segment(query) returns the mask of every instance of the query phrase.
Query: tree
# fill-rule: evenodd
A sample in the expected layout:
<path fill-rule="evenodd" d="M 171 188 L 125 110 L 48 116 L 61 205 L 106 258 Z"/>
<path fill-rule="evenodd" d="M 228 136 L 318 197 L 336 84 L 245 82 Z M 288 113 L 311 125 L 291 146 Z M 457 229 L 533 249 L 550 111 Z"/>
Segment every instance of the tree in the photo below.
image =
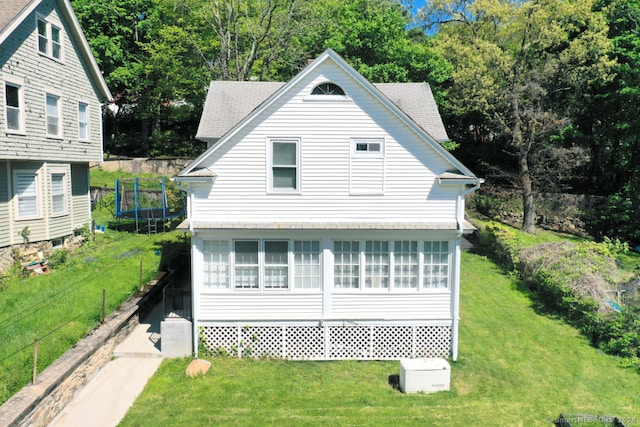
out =
<path fill-rule="evenodd" d="M 303 39 L 311 57 L 315 57 L 328 48 L 333 49 L 371 82 L 421 82 L 425 81 L 438 84 L 450 77 L 450 67 L 434 50 L 428 38 L 418 29 L 407 29 L 414 18 L 409 9 L 397 0 L 321 0 L 315 2 L 311 16 L 313 32 L 306 35 Z"/>
<path fill-rule="evenodd" d="M 597 5 L 606 15 L 609 25 L 609 36 L 613 42 L 617 63 L 615 67 L 616 79 L 597 89 L 598 97 L 581 111 L 580 131 L 590 143 L 589 147 L 592 159 L 586 173 L 589 186 L 596 194 L 607 196 L 608 203 L 603 203 L 593 207 L 586 219 L 590 232 L 601 238 L 605 236 L 622 239 L 636 245 L 640 244 L 640 220 L 637 209 L 640 198 L 638 191 L 640 187 L 640 118 L 637 107 L 640 103 L 640 0 L 600 0 Z"/>
<path fill-rule="evenodd" d="M 540 0 L 513 2 L 506 0 L 477 0 L 472 2 L 439 0 L 432 3 L 422 11 L 425 26 L 437 25 L 438 33 L 434 38 L 437 51 L 452 63 L 454 73 L 445 111 L 463 126 L 460 136 L 502 145 L 502 153 L 512 159 L 511 168 L 522 196 L 524 210 L 523 231 L 535 233 L 535 195 L 546 181 L 558 182 L 566 172 L 567 166 L 577 166 L 575 159 L 580 150 L 571 144 L 566 132 L 570 123 L 567 106 L 596 82 L 610 80 L 613 62 L 608 56 L 611 46 L 606 34 L 607 28 L 602 14 L 592 12 L 592 0 L 578 0 L 571 2 Z"/>

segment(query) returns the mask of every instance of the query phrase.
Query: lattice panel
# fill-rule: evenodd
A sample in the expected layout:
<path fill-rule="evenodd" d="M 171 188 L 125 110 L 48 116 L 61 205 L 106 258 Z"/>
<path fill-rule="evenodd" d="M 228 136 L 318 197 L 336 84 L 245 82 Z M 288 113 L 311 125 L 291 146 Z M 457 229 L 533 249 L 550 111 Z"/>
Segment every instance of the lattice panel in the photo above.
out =
<path fill-rule="evenodd" d="M 398 359 L 411 357 L 412 353 L 413 329 L 411 326 L 377 326 L 373 328 L 373 351 L 372 358 L 379 359 Z"/>
<path fill-rule="evenodd" d="M 207 347 L 216 354 L 221 349 L 231 355 L 243 357 L 272 357 L 294 359 L 397 359 L 408 357 L 449 357 L 451 350 L 451 326 L 327 326 L 323 327 L 313 326 L 248 326 L 227 326 L 201 327 L 200 331 Z M 325 341 L 328 347 L 325 351 Z M 415 354 L 411 353 L 415 347 Z"/>
<path fill-rule="evenodd" d="M 370 357 L 371 327 L 365 326 L 332 326 L 328 327 L 329 339 L 329 359 L 364 359 Z"/>
<path fill-rule="evenodd" d="M 451 328 L 447 326 L 421 326 L 416 328 L 416 352 L 415 357 L 449 357 L 451 350 Z"/>
<path fill-rule="evenodd" d="M 218 349 L 223 350 L 229 354 L 233 355 L 237 355 L 238 343 L 238 328 L 233 326 L 219 327 L 201 327 L 200 330 L 201 336 L 204 337 L 207 348 L 215 354 Z"/>
<path fill-rule="evenodd" d="M 283 346 L 283 327 L 279 326 L 263 326 L 257 327 L 245 326 L 241 328 L 241 347 L 243 357 L 274 357 L 281 358 L 283 354 L 282 350 Z"/>
<path fill-rule="evenodd" d="M 285 329 L 285 358 L 294 359 L 324 359 L 324 330 L 322 327 L 312 326 L 302 327 L 304 326 L 292 326 Z"/>

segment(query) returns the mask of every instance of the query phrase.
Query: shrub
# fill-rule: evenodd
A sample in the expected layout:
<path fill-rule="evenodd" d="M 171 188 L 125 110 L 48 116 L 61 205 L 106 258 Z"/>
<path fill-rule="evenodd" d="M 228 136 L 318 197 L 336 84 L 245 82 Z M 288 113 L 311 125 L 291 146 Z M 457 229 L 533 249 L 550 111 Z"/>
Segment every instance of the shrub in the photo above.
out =
<path fill-rule="evenodd" d="M 521 242 L 519 236 L 512 230 L 508 227 L 497 222 L 491 221 L 479 229 L 477 235 L 479 245 L 488 252 L 489 256 L 497 262 L 511 270 L 516 269 L 519 263 L 519 254 L 521 247 Z"/>

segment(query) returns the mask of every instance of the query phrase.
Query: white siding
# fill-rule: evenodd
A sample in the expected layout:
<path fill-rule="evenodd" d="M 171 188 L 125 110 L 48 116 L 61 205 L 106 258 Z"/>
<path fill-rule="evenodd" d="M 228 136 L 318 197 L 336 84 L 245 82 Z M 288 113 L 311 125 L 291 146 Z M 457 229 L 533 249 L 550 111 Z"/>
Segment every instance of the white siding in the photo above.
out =
<path fill-rule="evenodd" d="M 322 319 L 322 296 L 318 294 L 297 294 L 293 293 L 285 294 L 270 294 L 266 293 L 252 294 L 239 292 L 231 294 L 217 293 L 200 293 L 199 298 L 200 303 L 198 321 L 212 320 L 221 321 L 232 321 L 236 320 L 249 321 L 274 320 L 305 320 Z"/>
<path fill-rule="evenodd" d="M 345 294 L 333 293 L 331 304 L 332 309 L 330 319 L 390 320 L 440 320 L 451 319 L 451 293 L 424 293 L 390 294 Z"/>
<path fill-rule="evenodd" d="M 438 175 L 452 166 L 362 88 L 352 84 L 352 80 L 342 71 L 332 71 L 327 67 L 325 74 L 292 88 L 293 97 L 280 100 L 265 111 L 264 117 L 259 117 L 243 129 L 252 129 L 250 134 L 240 132 L 218 150 L 212 153 L 207 164 L 217 176 L 209 194 L 200 194 L 194 201 L 192 221 L 199 221 L 408 221 L 451 221 L 455 219 L 455 202 L 456 190 L 443 188 L 434 184 Z M 267 187 L 267 137 L 300 137 L 301 155 L 301 193 L 293 195 L 269 194 Z M 365 190 L 375 190 L 383 186 L 384 195 L 352 195 L 350 189 L 351 156 L 350 141 L 352 137 L 385 138 L 385 162 L 369 162 L 371 170 L 358 169 L 359 176 L 372 175 L 372 186 L 368 189 L 361 180 L 358 185 Z M 308 94 L 317 82 L 330 80 L 344 87 L 351 100 L 317 101 L 309 99 Z"/>

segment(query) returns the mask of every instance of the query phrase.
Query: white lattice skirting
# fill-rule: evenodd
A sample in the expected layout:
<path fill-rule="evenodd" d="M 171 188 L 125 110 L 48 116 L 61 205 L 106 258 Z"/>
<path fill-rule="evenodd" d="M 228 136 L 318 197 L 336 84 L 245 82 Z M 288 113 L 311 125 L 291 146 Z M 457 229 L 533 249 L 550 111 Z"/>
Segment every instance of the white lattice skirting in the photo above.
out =
<path fill-rule="evenodd" d="M 247 325 L 200 326 L 200 340 L 214 353 L 224 353 L 240 357 L 273 357 L 289 359 L 326 360 L 354 359 L 363 360 L 371 359 L 375 360 L 423 357 L 448 357 L 451 352 L 451 326 L 430 326 L 344 325 L 305 326 L 295 325 Z"/>

